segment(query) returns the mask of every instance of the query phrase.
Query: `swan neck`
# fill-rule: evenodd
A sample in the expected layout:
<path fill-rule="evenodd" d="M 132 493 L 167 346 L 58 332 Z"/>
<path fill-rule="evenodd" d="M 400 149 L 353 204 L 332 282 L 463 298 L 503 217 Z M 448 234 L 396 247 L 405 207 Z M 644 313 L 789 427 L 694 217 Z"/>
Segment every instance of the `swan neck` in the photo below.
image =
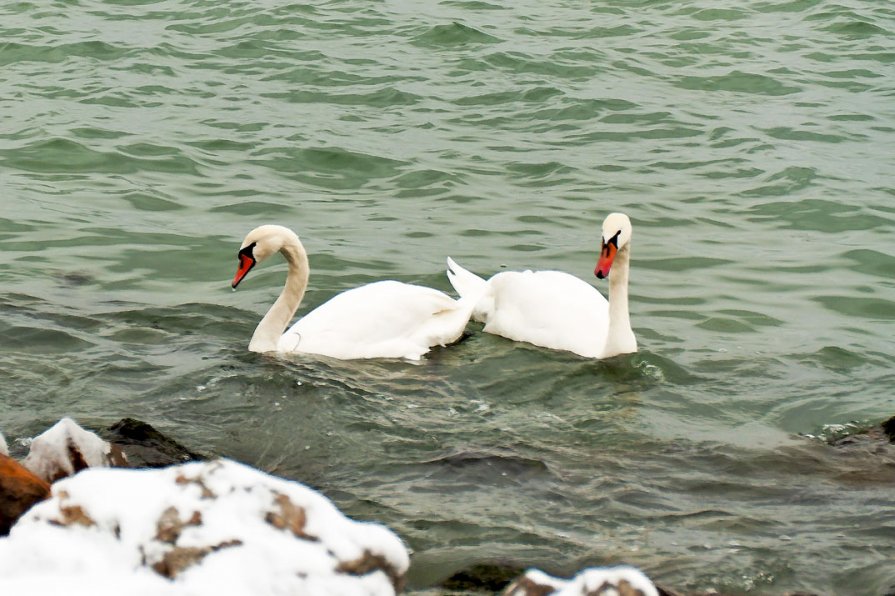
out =
<path fill-rule="evenodd" d="M 309 264 L 307 254 L 299 240 L 296 238 L 288 240 L 280 250 L 288 264 L 288 272 L 284 287 L 277 299 L 257 326 L 249 346 L 249 351 L 260 352 L 267 352 L 276 351 L 278 342 L 293 317 L 301 302 L 307 286 L 309 275 Z"/>
<path fill-rule="evenodd" d="M 618 252 L 609 276 L 609 327 L 603 357 L 607 357 L 636 351 L 636 341 L 630 322 L 628 292 L 630 253 L 629 244 Z"/>

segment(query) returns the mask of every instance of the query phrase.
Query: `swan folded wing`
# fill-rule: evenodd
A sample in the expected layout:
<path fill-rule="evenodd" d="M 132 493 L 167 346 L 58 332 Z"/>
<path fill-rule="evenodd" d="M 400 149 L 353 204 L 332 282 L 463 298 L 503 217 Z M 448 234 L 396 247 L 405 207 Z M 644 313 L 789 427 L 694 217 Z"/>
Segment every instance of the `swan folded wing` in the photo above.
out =
<path fill-rule="evenodd" d="M 494 302 L 491 312 L 487 314 L 484 330 L 513 340 L 531 343 L 542 347 L 570 351 L 586 357 L 597 357 L 605 345 L 609 324 L 608 302 L 598 290 L 576 277 L 557 271 L 500 272 L 489 281 Z"/>
<path fill-rule="evenodd" d="M 394 281 L 382 281 L 359 287 L 339 294 L 299 320 L 283 335 L 278 344 L 279 351 L 314 353 L 339 358 L 401 358 L 418 359 L 434 345 L 445 345 L 457 340 L 463 332 L 471 310 L 438 290 Z"/>

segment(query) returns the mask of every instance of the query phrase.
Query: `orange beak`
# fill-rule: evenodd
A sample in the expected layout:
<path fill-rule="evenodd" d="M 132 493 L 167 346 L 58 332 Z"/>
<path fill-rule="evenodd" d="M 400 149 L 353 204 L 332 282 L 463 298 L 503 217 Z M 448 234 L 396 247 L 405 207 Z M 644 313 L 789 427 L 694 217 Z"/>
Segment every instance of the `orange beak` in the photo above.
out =
<path fill-rule="evenodd" d="M 617 243 L 617 236 L 607 242 L 602 240 L 600 256 L 594 271 L 595 276 L 600 279 L 607 278 L 618 250 Z"/>
<path fill-rule="evenodd" d="M 242 280 L 249 272 L 256 263 L 255 259 L 249 255 L 241 252 L 238 256 L 239 262 L 238 270 L 237 271 L 231 285 L 234 290 Z"/>

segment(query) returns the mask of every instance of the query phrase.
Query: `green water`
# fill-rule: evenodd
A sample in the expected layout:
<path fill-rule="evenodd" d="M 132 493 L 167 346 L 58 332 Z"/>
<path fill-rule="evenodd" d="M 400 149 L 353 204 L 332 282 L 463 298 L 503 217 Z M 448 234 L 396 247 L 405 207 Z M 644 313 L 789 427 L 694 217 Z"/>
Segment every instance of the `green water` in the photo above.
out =
<path fill-rule="evenodd" d="M 423 591 L 459 567 L 495 558 L 566 574 L 591 564 L 631 562 L 668 587 L 770 595 L 798 589 L 830 594 L 881 595 L 895 586 L 894 449 L 835 450 L 803 435 L 828 433 L 828 425 L 875 422 L 895 413 L 895 5 L 878 0 L 533 2 L 448 1 L 320 2 L 157 0 L 6 2 L 0 9 L 0 335 L 0 426 L 11 441 L 30 436 L 66 414 L 94 428 L 128 415 L 144 419 L 197 450 L 233 457 L 320 488 L 351 516 L 387 522 L 413 549 L 410 591 Z M 245 351 L 253 329 L 284 281 L 284 265 L 261 266 L 235 294 L 229 290 L 241 238 L 258 223 L 282 223 L 298 231 L 311 255 L 311 287 L 299 315 L 343 289 L 387 277 L 451 290 L 443 273 L 446 255 L 484 275 L 506 268 L 556 268 L 606 287 L 592 276 L 603 216 L 622 210 L 634 221 L 630 309 L 641 352 L 601 363 L 509 342 L 469 326 L 470 338 L 419 363 L 268 359 Z"/>

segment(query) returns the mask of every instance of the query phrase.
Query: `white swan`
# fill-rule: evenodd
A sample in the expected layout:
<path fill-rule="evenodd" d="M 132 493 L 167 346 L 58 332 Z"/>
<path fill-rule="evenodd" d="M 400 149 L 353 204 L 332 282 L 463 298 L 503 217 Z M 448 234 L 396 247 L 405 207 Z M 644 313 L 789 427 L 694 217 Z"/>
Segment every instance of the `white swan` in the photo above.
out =
<path fill-rule="evenodd" d="M 277 252 L 282 253 L 288 264 L 286 284 L 280 295 L 256 328 L 248 348 L 255 352 L 298 352 L 318 354 L 341 359 L 380 358 L 404 358 L 417 360 L 433 346 L 450 344 L 460 338 L 470 317 L 473 304 L 468 301 L 457 301 L 438 290 L 394 281 L 384 281 L 368 284 L 339 294 L 303 317 L 284 333 L 304 295 L 309 277 L 309 266 L 307 254 L 297 235 L 289 229 L 279 225 L 264 225 L 256 228 L 247 235 L 238 253 L 239 266 L 232 283 L 234 290 L 257 263 Z"/>
<path fill-rule="evenodd" d="M 631 327 L 628 309 L 628 288 L 630 245 L 632 227 L 628 216 L 614 212 L 605 218 L 602 229 L 601 253 L 594 273 L 600 279 L 609 276 L 609 302 L 591 285 L 571 275 L 556 271 L 511 271 L 498 273 L 487 281 L 464 269 L 448 257 L 448 278 L 462 299 L 475 302 L 472 318 L 483 323 L 486 332 L 552 349 L 569 351 L 586 357 L 605 358 L 637 351 L 637 342 Z"/>

